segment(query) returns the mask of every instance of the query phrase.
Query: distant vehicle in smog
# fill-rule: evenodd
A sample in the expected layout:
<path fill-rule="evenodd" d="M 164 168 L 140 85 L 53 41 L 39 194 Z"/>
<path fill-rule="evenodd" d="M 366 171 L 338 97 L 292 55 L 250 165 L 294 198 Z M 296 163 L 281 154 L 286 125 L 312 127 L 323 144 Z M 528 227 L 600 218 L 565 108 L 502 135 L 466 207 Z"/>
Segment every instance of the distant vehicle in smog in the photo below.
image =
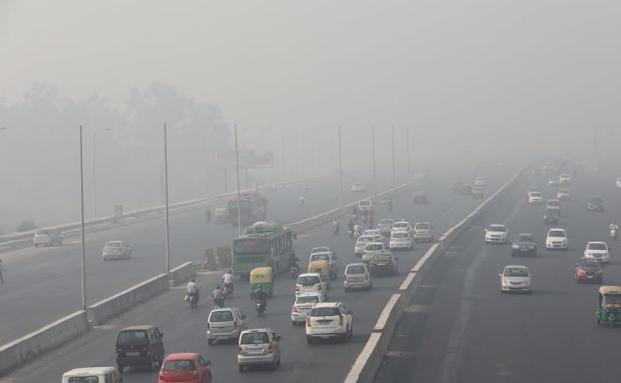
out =
<path fill-rule="evenodd" d="M 412 230 L 411 224 L 407 221 L 402 220 L 402 221 L 395 222 L 392 227 L 392 232 L 398 232 L 400 231 L 411 232 Z"/>
<path fill-rule="evenodd" d="M 167 356 L 164 360 L 160 370 L 158 383 L 176 383 L 180 382 L 189 383 L 212 383 L 212 373 L 209 367 L 211 361 L 206 359 L 201 355 L 197 353 L 175 353 Z"/>
<path fill-rule="evenodd" d="M 545 244 L 547 249 L 552 250 L 560 249 L 561 250 L 568 250 L 568 237 L 567 233 L 565 229 L 559 228 L 550 228 L 547 234 Z"/>
<path fill-rule="evenodd" d="M 351 187 L 351 191 L 354 192 L 364 192 L 366 191 L 366 187 L 360 183 L 354 183 Z"/>
<path fill-rule="evenodd" d="M 421 192 L 416 192 L 413 197 L 413 203 L 416 204 L 427 204 L 428 202 L 428 196 L 426 192 L 425 192 L 419 191 Z"/>
<path fill-rule="evenodd" d="M 281 353 L 279 344 L 281 337 L 277 335 L 274 331 L 268 328 L 260 329 L 249 329 L 242 332 L 239 339 L 237 353 L 238 370 L 243 373 L 248 367 L 255 366 L 268 366 L 275 370 L 280 365 L 281 357 Z"/>
<path fill-rule="evenodd" d="M 544 213 L 544 223 L 547 224 L 556 224 L 559 222 L 560 218 L 560 210 L 556 209 L 547 209 L 547 207 Z"/>
<path fill-rule="evenodd" d="M 454 181 L 452 185 L 452 192 L 456 193 L 460 193 L 464 184 L 462 181 Z"/>
<path fill-rule="evenodd" d="M 377 224 L 377 230 L 379 230 L 381 234 L 385 236 L 389 236 L 391 231 L 394 220 L 392 219 L 380 219 Z"/>
<path fill-rule="evenodd" d="M 506 244 L 508 240 L 508 230 L 505 225 L 499 224 L 490 224 L 484 231 L 484 241 L 489 244 L 494 243 Z"/>
<path fill-rule="evenodd" d="M 621 177 L 618 177 L 616 180 L 615 184 L 617 188 L 621 189 Z"/>
<path fill-rule="evenodd" d="M 122 382 L 122 380 L 118 373 L 117 369 L 114 367 L 86 367 L 84 368 L 76 368 L 65 372 L 62 376 L 62 383 L 117 383 Z"/>
<path fill-rule="evenodd" d="M 363 255 L 364 249 L 366 244 L 370 242 L 382 242 L 384 238 L 383 236 L 371 235 L 361 235 L 356 241 L 355 245 L 354 246 L 354 255 L 359 256 Z"/>
<path fill-rule="evenodd" d="M 512 256 L 537 256 L 537 250 L 536 243 L 532 234 L 528 233 L 520 233 L 515 236 L 512 241 L 511 248 L 512 246 L 511 253 Z"/>
<path fill-rule="evenodd" d="M 458 193 L 461 195 L 466 196 L 471 196 L 473 193 L 473 187 L 469 185 L 465 184 L 463 184 Z"/>
<path fill-rule="evenodd" d="M 131 257 L 132 249 L 128 244 L 123 241 L 108 241 L 105 245 L 102 251 L 102 256 L 104 261 L 115 259 L 128 259 Z"/>
<path fill-rule="evenodd" d="M 484 197 L 484 191 L 482 187 L 476 186 L 472 188 L 472 193 L 471 193 L 473 198 L 476 198 L 480 199 Z"/>
<path fill-rule="evenodd" d="M 389 250 L 412 250 L 414 246 L 414 241 L 412 238 L 410 233 L 404 231 L 402 232 L 392 232 L 389 243 Z"/>
<path fill-rule="evenodd" d="M 474 186 L 477 187 L 485 187 L 486 185 L 486 178 L 481 176 L 477 177 L 476 178 L 474 181 Z"/>
<path fill-rule="evenodd" d="M 557 199 L 560 200 L 565 200 L 570 198 L 570 192 L 569 190 L 565 188 L 562 188 L 557 191 Z"/>
<path fill-rule="evenodd" d="M 554 210 L 558 210 L 560 213 L 561 207 L 561 201 L 557 199 L 551 199 L 547 201 L 546 202 L 546 209 Z"/>
<path fill-rule="evenodd" d="M 125 328 L 119 331 L 116 342 L 116 359 L 118 371 L 122 373 L 126 367 L 142 366 L 150 368 L 153 371 L 157 371 L 163 362 L 165 353 L 164 345 L 162 340 L 163 335 L 156 326 L 144 325 L 142 326 L 134 326 Z"/>
<path fill-rule="evenodd" d="M 34 232 L 33 238 L 33 243 L 35 247 L 42 246 L 55 246 L 53 245 L 61 246 L 63 243 L 63 239 L 61 235 L 58 231 L 54 231 L 39 229 Z"/>
<path fill-rule="evenodd" d="M 587 203 L 587 210 L 592 212 L 593 211 L 604 211 L 604 202 L 603 198 L 596 196 L 598 197 L 591 197 Z"/>
<path fill-rule="evenodd" d="M 229 215 L 228 208 L 219 207 L 221 208 L 215 208 L 215 220 L 214 218 L 215 223 L 224 224 L 229 223 Z"/>
<path fill-rule="evenodd" d="M 585 249 L 584 254 L 585 258 L 593 259 L 603 263 L 610 263 L 610 254 L 609 249 L 606 243 L 607 242 L 589 241 Z"/>
<path fill-rule="evenodd" d="M 367 263 L 353 263 L 347 265 L 345 269 L 344 278 L 344 288 L 345 292 L 356 289 L 372 289 L 373 283 L 371 279 L 371 275 L 366 264 Z"/>
<path fill-rule="evenodd" d="M 575 269 L 575 278 L 578 283 L 585 282 L 592 282 L 603 283 L 604 278 L 603 274 L 603 268 L 602 264 L 598 260 L 590 258 L 581 257 L 576 264 Z"/>
<path fill-rule="evenodd" d="M 435 236 L 434 229 L 433 225 L 429 222 L 417 222 L 413 227 L 412 232 L 415 242 L 433 241 Z"/>
<path fill-rule="evenodd" d="M 526 266 L 520 265 L 506 265 L 501 273 L 497 275 L 500 277 L 500 287 L 502 293 L 513 292 L 519 292 L 532 293 L 532 276 Z"/>
<path fill-rule="evenodd" d="M 530 205 L 534 205 L 541 204 L 544 202 L 543 195 L 540 191 L 532 191 L 528 193 L 528 202 Z"/>
<path fill-rule="evenodd" d="M 571 177 L 570 175 L 566 173 L 562 173 L 559 177 L 559 183 L 562 185 L 566 185 L 570 183 L 571 181 Z"/>
<path fill-rule="evenodd" d="M 548 181 L 548 185 L 553 187 L 561 185 L 560 184 L 560 182 L 558 178 L 553 178 Z"/>

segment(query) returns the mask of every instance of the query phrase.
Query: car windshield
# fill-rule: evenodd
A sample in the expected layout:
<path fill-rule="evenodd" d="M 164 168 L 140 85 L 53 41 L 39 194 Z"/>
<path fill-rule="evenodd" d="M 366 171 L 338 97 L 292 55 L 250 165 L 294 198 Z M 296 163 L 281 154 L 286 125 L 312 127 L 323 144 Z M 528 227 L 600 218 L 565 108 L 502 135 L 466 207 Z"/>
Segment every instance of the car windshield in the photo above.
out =
<path fill-rule="evenodd" d="M 325 247 L 316 247 L 311 250 L 311 254 L 321 252 L 325 252 L 329 251 L 329 248 Z"/>
<path fill-rule="evenodd" d="M 409 236 L 409 234 L 405 232 L 395 232 L 397 233 L 393 233 L 392 236 L 394 238 L 400 238 L 398 239 L 408 238 Z"/>
<path fill-rule="evenodd" d="M 374 238 L 370 236 L 362 236 L 358 238 L 357 242 L 359 243 L 363 243 L 368 242 Z"/>
<path fill-rule="evenodd" d="M 195 369 L 194 362 L 191 360 L 171 360 L 165 362 L 162 368 L 163 371 L 191 371 Z"/>
<path fill-rule="evenodd" d="M 590 259 L 580 259 L 579 262 L 579 266 L 584 267 L 595 267 L 599 268 L 600 266 L 600 264 L 598 260 Z"/>
<path fill-rule="evenodd" d="M 365 271 L 364 266 L 360 265 L 352 265 L 347 267 L 346 272 L 348 274 L 361 274 L 365 273 Z"/>
<path fill-rule="evenodd" d="M 297 284 L 307 287 L 309 286 L 313 286 L 320 283 L 320 278 L 317 276 L 300 276 L 297 281 Z"/>
<path fill-rule="evenodd" d="M 127 345 L 147 345 L 147 335 L 146 331 L 123 331 L 120 332 L 117 340 L 117 344 L 122 346 Z"/>
<path fill-rule="evenodd" d="M 311 312 L 311 316 L 317 317 L 326 316 L 336 316 L 340 315 L 340 310 L 336 307 L 322 307 L 318 308 L 314 308 Z"/>
<path fill-rule="evenodd" d="M 267 333 L 265 332 L 258 332 L 254 333 L 244 333 L 241 338 L 240 343 L 243 344 L 264 344 L 269 343 L 269 337 Z"/>
<path fill-rule="evenodd" d="M 426 223 L 418 223 L 415 225 L 415 229 L 420 230 L 428 230 L 430 227 L 430 225 Z"/>
<path fill-rule="evenodd" d="M 323 253 L 315 253 L 317 254 L 312 254 L 311 258 L 311 262 L 321 260 L 329 261 L 330 259 L 330 258 L 329 254 Z"/>
<path fill-rule="evenodd" d="M 589 243 L 587 247 L 590 250 L 607 250 L 607 245 L 604 243 Z"/>
<path fill-rule="evenodd" d="M 84 376 L 80 377 L 70 377 L 67 382 L 70 383 L 98 383 L 99 381 L 98 377 L 96 376 Z"/>
<path fill-rule="evenodd" d="M 603 297 L 603 304 L 621 304 L 621 295 L 611 294 L 605 294 Z"/>
<path fill-rule="evenodd" d="M 404 222 L 398 222 L 393 225 L 393 227 L 400 228 L 404 228 L 408 226 L 408 223 Z"/>
<path fill-rule="evenodd" d="M 528 271 L 526 268 L 520 267 L 510 267 L 505 269 L 504 276 L 515 277 L 527 277 L 528 275 Z"/>
<path fill-rule="evenodd" d="M 551 230 L 548 234 L 549 237 L 566 237 L 566 233 L 564 231 L 560 230 Z"/>
<path fill-rule="evenodd" d="M 296 304 L 316 303 L 319 302 L 319 298 L 316 296 L 299 296 L 296 300 Z"/>
<path fill-rule="evenodd" d="M 532 235 L 528 234 L 521 234 L 516 237 L 516 241 L 521 242 L 533 242 L 533 238 Z"/>
<path fill-rule="evenodd" d="M 215 311 L 211 312 L 208 322 L 232 322 L 233 320 L 233 316 L 232 312 L 227 310 L 228 311 Z"/>
<path fill-rule="evenodd" d="M 488 230 L 494 232 L 505 232 L 506 230 L 506 228 L 504 226 L 492 225 L 488 227 Z"/>
<path fill-rule="evenodd" d="M 380 244 L 370 244 L 365 247 L 365 250 L 374 251 L 376 251 L 383 250 L 383 246 Z"/>
<path fill-rule="evenodd" d="M 106 243 L 106 247 L 115 248 L 121 247 L 121 242 L 117 241 L 113 241 L 115 242 L 110 242 Z"/>
<path fill-rule="evenodd" d="M 541 197 L 542 195 L 542 193 L 538 192 L 531 192 L 531 196 L 534 197 Z"/>

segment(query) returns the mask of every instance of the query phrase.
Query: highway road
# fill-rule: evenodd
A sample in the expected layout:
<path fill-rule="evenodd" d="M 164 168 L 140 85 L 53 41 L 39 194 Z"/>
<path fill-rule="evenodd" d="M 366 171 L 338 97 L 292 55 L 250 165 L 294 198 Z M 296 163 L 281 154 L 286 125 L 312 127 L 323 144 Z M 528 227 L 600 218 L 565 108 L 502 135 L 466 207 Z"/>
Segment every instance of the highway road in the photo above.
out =
<path fill-rule="evenodd" d="M 210 303 L 204 300 L 197 310 L 191 310 L 183 302 L 183 288 L 175 289 L 163 294 L 56 350 L 15 371 L 6 378 L 13 382 L 28 382 L 55 379 L 70 368 L 89 365 L 114 365 L 114 343 L 118 329 L 126 326 L 147 323 L 158 325 L 163 332 L 167 353 L 186 351 L 199 351 L 213 362 L 212 368 L 215 381 L 240 382 L 245 381 L 260 382 L 264 381 L 335 382 L 342 380 L 366 341 L 383 305 L 403 279 L 403 275 L 430 245 L 420 244 L 412 251 L 400 253 L 401 276 L 375 278 L 373 291 L 344 293 L 341 276 L 329 293 L 330 299 L 345 301 L 354 310 L 355 328 L 353 339 L 347 343 L 307 345 L 303 327 L 292 327 L 289 315 L 295 281 L 283 276 L 276 280 L 276 295 L 269 302 L 266 315 L 258 319 L 247 293 L 248 283 L 240 281 L 236 284 L 236 296 L 227 301 L 229 305 L 239 307 L 248 314 L 249 327 L 270 327 L 282 336 L 282 367 L 277 371 L 259 370 L 239 374 L 236 364 L 236 347 L 230 343 L 208 346 L 204 334 Z M 413 222 L 427 220 L 434 222 L 438 232 L 442 232 L 472 210 L 481 201 L 466 197 L 458 197 L 450 192 L 450 185 L 454 178 L 446 177 L 425 185 L 431 196 L 431 205 L 412 206 L 411 193 L 405 193 L 393 199 L 394 209 L 391 215 L 380 207 L 378 216 L 406 217 Z M 353 244 L 344 232 L 339 236 L 332 235 L 328 227 L 324 226 L 298 237 L 296 252 L 303 262 L 312 247 L 326 244 L 336 250 L 342 270 L 347 263 L 359 261 L 353 254 Z M 124 375 L 125 382 L 152 382 L 156 378 L 152 372 L 128 370 Z M 204 291 L 209 292 L 221 278 L 221 271 L 199 275 Z M 489 190 L 497 188 L 510 174 L 495 169 L 488 171 Z"/>
<path fill-rule="evenodd" d="M 27 248 L 0 255 L 7 271 L 4 275 L 6 283 L 0 286 L 0 344 L 12 340 L 79 309 L 81 304 L 81 247 L 79 237 L 74 236 L 66 239 L 64 246 L 47 248 Z M 148 220 L 116 226 L 100 231 L 87 233 L 87 294 L 89 304 L 114 294 L 164 271 L 164 220 L 162 216 Z M 171 268 L 189 260 L 200 262 L 206 248 L 230 245 L 232 239 L 237 233 L 237 228 L 230 225 L 206 224 L 204 208 L 183 209 L 171 214 Z M 303 184 L 293 184 L 264 192 L 269 200 L 268 218 L 283 223 L 294 222 L 337 207 L 336 177 L 332 176 L 310 181 L 305 206 L 299 208 L 297 199 L 303 191 Z M 108 240 L 126 240 L 133 248 L 132 259 L 125 261 L 102 262 L 101 250 Z M 362 198 L 367 194 L 347 193 L 345 195 L 347 202 Z M 343 180 L 346 187 L 353 182 L 350 177 Z"/>
<path fill-rule="evenodd" d="M 588 241 L 607 241 L 611 249 L 611 264 L 605 267 L 605 284 L 621 285 L 621 245 L 608 241 L 608 224 L 614 219 L 621 220 L 621 191 L 614 188 L 614 178 L 595 178 L 582 168 L 571 188 L 571 200 L 563 202 L 561 222 L 557 225 L 568 230 L 570 250 L 566 251 L 545 251 L 545 237 L 548 227 L 542 222 L 543 206 L 529 206 L 526 202 L 526 191 L 529 185 L 541 186 L 548 198 L 556 192 L 547 186 L 544 177 L 528 176 L 514 192 L 498 203 L 461 237 L 430 273 L 416 292 L 412 303 L 398 324 L 382 367 L 376 377 L 376 383 L 404 381 L 450 383 L 561 382 L 616 382 L 621 374 L 618 352 L 621 330 L 597 326 L 595 319 L 598 285 L 577 284 L 573 275 L 576 259 L 581 256 Z M 538 241 L 539 253 L 536 258 L 513 258 L 507 245 L 484 245 L 481 230 L 484 225 L 504 222 L 513 233 L 532 232 Z M 500 294 L 498 274 L 507 263 L 527 265 L 533 275 L 533 293 L 529 295 Z M 602 195 L 607 205 L 606 212 L 586 212 L 586 201 L 595 194 Z"/>

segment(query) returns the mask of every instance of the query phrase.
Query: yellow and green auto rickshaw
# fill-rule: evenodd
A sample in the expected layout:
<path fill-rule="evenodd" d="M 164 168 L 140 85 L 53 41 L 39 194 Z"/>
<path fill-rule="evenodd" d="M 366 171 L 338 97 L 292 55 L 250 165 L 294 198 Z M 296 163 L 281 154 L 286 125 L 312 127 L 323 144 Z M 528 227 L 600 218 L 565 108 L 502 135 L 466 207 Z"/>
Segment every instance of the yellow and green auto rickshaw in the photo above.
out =
<path fill-rule="evenodd" d="M 603 322 L 608 324 L 612 327 L 621 322 L 621 286 L 600 286 L 598 293 L 598 308 L 596 314 L 597 324 L 599 325 Z"/>
<path fill-rule="evenodd" d="M 253 292 L 261 285 L 263 290 L 267 293 L 268 297 L 273 297 L 273 290 L 272 267 L 256 267 L 250 271 L 249 281 L 250 283 L 250 290 L 251 298 L 253 298 Z"/>
<path fill-rule="evenodd" d="M 320 274 L 321 280 L 326 283 L 326 286 L 329 287 L 330 283 L 330 269 L 328 261 L 324 260 L 315 260 L 310 262 L 308 266 L 308 273 L 316 273 Z"/>

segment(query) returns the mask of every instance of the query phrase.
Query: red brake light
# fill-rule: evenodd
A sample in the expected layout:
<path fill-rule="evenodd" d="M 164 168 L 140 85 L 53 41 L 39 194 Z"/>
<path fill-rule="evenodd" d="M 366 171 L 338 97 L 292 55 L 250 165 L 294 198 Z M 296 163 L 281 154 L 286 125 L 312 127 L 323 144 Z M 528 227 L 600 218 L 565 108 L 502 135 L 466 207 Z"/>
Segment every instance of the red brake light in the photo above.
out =
<path fill-rule="evenodd" d="M 292 312 L 298 312 L 298 308 L 296 306 L 292 306 Z"/>
<path fill-rule="evenodd" d="M 159 379 L 164 380 L 165 379 L 165 375 L 162 373 L 159 374 Z"/>
<path fill-rule="evenodd" d="M 300 288 L 299 284 L 298 286 L 297 284 L 295 290 L 297 292 L 299 292 Z"/>
<path fill-rule="evenodd" d="M 244 354 L 243 349 L 241 346 L 238 346 L 238 354 L 242 355 Z"/>
<path fill-rule="evenodd" d="M 199 374 L 198 370 L 194 370 L 192 373 L 193 376 L 195 377 L 199 375 Z"/>
<path fill-rule="evenodd" d="M 272 353 L 274 349 L 273 344 L 271 343 L 269 343 L 267 350 L 267 352 Z"/>

